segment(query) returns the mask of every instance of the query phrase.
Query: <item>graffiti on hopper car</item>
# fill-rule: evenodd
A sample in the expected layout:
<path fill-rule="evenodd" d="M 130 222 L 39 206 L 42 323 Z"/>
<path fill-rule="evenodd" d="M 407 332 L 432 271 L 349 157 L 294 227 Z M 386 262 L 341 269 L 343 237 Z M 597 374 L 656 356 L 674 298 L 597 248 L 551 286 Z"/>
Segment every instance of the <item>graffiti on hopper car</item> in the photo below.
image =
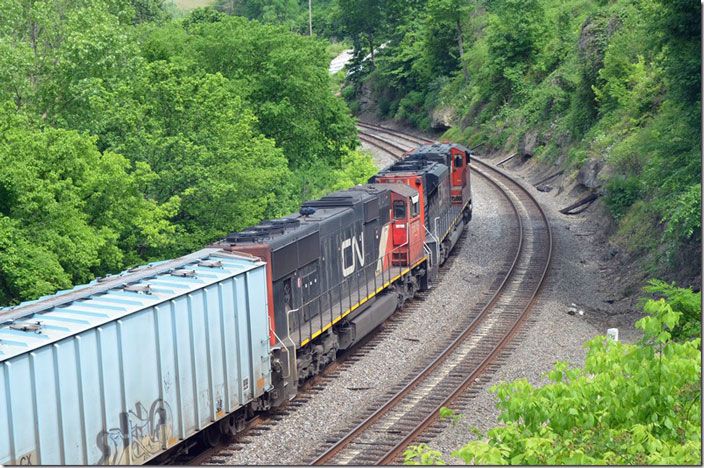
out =
<path fill-rule="evenodd" d="M 155 399 L 148 410 L 140 401 L 136 403 L 134 409 L 119 414 L 120 426 L 98 432 L 96 439 L 97 446 L 103 455 L 97 464 L 114 465 L 143 463 L 166 448 L 167 444 L 173 433 L 173 418 L 171 409 L 168 403 L 162 399 Z"/>

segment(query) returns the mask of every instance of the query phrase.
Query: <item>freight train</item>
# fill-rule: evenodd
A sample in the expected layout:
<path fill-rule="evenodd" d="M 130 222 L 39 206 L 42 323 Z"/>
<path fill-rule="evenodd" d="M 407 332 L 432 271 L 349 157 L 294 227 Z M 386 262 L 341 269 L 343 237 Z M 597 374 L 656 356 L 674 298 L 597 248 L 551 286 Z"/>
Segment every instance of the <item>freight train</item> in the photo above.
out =
<path fill-rule="evenodd" d="M 432 287 L 440 268 L 471 218 L 470 152 L 460 144 L 438 143 L 417 147 L 361 185 L 306 202 L 297 213 L 236 232 L 205 249 L 177 259 L 154 263 L 0 311 L 0 464 L 141 464 L 189 447 L 182 442 L 199 433 L 206 443 L 215 444 L 222 434 L 235 434 L 254 413 L 278 406 L 295 397 L 299 385 L 336 359 L 338 351 L 348 349 L 377 327 L 416 292 Z"/>

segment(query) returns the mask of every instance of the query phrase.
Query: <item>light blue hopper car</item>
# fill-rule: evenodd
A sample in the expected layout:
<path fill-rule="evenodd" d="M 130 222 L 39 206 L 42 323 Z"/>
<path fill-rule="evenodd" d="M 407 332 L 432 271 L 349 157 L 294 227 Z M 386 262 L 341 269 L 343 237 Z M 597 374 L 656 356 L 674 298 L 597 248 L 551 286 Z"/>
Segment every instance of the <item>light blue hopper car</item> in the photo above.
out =
<path fill-rule="evenodd" d="M 158 456 L 181 441 L 214 425 L 241 425 L 244 410 L 260 409 L 271 386 L 269 331 L 265 264 L 256 258 L 208 248 L 171 261 L 151 264 L 14 307 L 0 310 L 0 464 L 140 464 Z"/>

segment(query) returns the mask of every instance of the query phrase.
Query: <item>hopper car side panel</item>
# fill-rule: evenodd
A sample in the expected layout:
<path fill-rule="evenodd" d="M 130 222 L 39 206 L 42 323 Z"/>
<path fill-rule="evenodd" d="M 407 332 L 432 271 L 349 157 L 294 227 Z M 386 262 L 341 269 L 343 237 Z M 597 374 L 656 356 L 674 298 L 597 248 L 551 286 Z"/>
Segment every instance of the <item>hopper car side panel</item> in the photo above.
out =
<path fill-rule="evenodd" d="M 0 464 L 141 464 L 226 416 L 261 397 L 271 389 L 266 277 L 264 263 L 241 257 L 223 256 L 215 259 L 222 263 L 221 269 L 186 265 L 194 270 L 195 277 L 175 277 L 166 272 L 141 280 L 139 284 L 150 284 L 152 291 L 149 295 L 118 288 L 99 294 L 94 294 L 15 323 L 42 324 L 38 330 L 24 331 L 0 325 L 0 431 Z"/>

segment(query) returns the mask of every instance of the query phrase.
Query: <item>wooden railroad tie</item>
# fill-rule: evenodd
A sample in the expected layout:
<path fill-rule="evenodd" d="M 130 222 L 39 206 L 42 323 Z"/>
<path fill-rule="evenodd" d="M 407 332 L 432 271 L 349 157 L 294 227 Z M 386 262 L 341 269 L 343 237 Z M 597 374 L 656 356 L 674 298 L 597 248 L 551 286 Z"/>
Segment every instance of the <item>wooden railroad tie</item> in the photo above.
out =
<path fill-rule="evenodd" d="M 567 215 L 572 215 L 580 213 L 588 208 L 591 204 L 594 201 L 600 196 L 594 192 L 586 197 L 579 201 L 559 211 L 561 213 Z M 583 208 L 577 211 L 572 212 L 572 210 L 583 205 L 588 205 Z"/>

